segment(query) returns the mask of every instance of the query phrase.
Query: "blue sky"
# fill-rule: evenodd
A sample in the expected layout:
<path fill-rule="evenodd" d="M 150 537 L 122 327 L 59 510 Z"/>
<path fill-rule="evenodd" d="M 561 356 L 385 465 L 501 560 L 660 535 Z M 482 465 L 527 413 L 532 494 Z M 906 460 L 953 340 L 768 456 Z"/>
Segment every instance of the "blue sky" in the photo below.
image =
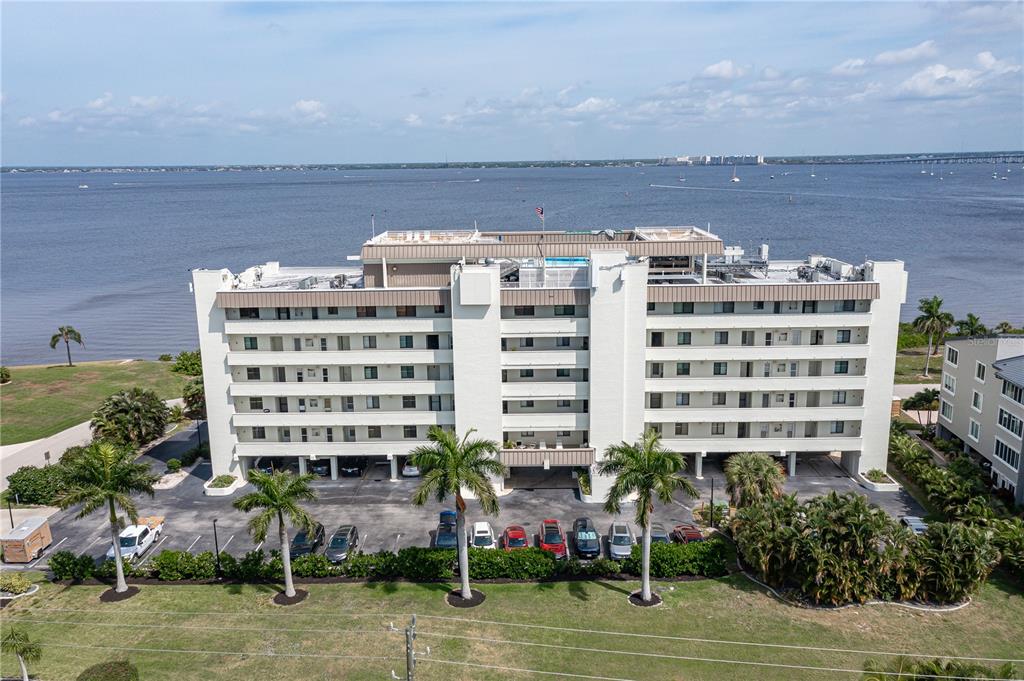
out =
<path fill-rule="evenodd" d="M 4 164 L 173 164 L 351 162 L 648 157 L 708 153 L 817 154 L 1024 148 L 1023 4 L 943 2 L 656 3 L 399 4 L 3 2 L 2 9 L 2 160 Z"/>

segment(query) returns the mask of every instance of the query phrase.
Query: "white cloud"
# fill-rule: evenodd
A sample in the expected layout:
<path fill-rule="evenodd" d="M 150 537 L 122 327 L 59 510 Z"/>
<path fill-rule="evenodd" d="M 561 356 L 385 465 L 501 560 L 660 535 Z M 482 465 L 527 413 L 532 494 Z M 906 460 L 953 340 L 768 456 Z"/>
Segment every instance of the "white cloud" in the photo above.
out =
<path fill-rule="evenodd" d="M 606 99 L 595 97 L 589 97 L 566 111 L 571 114 L 592 114 L 601 113 L 615 108 L 616 104 L 614 99 Z"/>
<path fill-rule="evenodd" d="M 998 75 L 1021 72 L 1021 67 L 1005 60 L 999 60 L 989 51 L 985 51 L 976 55 L 975 61 L 983 70 Z"/>
<path fill-rule="evenodd" d="M 107 106 L 112 101 L 113 97 L 112 92 L 105 92 L 103 95 L 88 102 L 86 106 L 91 109 L 101 109 Z"/>
<path fill-rule="evenodd" d="M 902 64 L 936 56 L 938 51 L 933 40 L 927 40 L 915 46 L 901 50 L 885 51 L 878 54 L 872 60 L 873 64 L 885 66 Z"/>
<path fill-rule="evenodd" d="M 830 69 L 830 74 L 841 76 L 849 76 L 862 74 L 867 63 L 865 59 L 859 58 L 848 59 Z"/>
<path fill-rule="evenodd" d="M 975 61 L 979 69 L 963 68 L 950 68 L 943 64 L 935 64 L 920 70 L 904 81 L 899 88 L 899 93 L 907 96 L 932 99 L 971 97 L 985 90 L 990 91 L 1000 88 L 998 81 L 1003 76 L 1019 73 L 1021 66 L 1008 61 L 997 59 L 989 50 L 976 54 Z M 1019 94 L 1019 83 L 1015 83 L 1012 92 Z"/>
<path fill-rule="evenodd" d="M 23 117 L 18 120 L 18 125 L 22 127 L 31 127 L 37 125 L 37 120 L 30 116 L 26 116 L 28 117 Z"/>
<path fill-rule="evenodd" d="M 412 127 L 423 127 L 423 121 L 419 115 L 415 113 L 410 113 L 404 117 L 403 121 L 407 126 Z"/>
<path fill-rule="evenodd" d="M 326 121 L 327 117 L 326 107 L 321 101 L 312 99 L 299 99 L 292 106 L 292 111 L 307 122 L 312 122 L 317 123 Z"/>
<path fill-rule="evenodd" d="M 733 80 L 741 77 L 746 74 L 746 69 L 734 63 L 732 60 L 726 59 L 705 68 L 702 73 L 703 77 L 729 80 Z"/>
<path fill-rule="evenodd" d="M 777 80 L 783 77 L 783 73 L 779 70 L 771 66 L 767 66 L 761 70 L 761 78 L 764 80 Z"/>

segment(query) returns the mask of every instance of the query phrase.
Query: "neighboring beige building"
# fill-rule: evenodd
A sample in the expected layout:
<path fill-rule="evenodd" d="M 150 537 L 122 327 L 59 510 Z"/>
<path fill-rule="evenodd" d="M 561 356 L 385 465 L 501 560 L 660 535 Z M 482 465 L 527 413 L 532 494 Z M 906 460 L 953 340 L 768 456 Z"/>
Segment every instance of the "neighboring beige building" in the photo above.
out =
<path fill-rule="evenodd" d="M 983 458 L 988 463 L 993 486 L 1010 491 L 1018 505 L 1024 502 L 1024 478 L 1021 460 L 1024 429 L 1024 336 L 1007 334 L 981 337 L 947 339 L 940 393 L 940 405 L 938 423 L 940 435 L 953 435 L 963 441 L 965 450 Z"/>
<path fill-rule="evenodd" d="M 297 459 L 301 471 L 312 461 L 327 461 L 332 478 L 345 456 L 389 461 L 395 477 L 400 460 L 436 425 L 507 443 L 500 458 L 514 470 L 504 487 L 529 486 L 540 476 L 549 484 L 572 486 L 572 467 L 592 467 L 609 444 L 637 438 L 647 426 L 661 430 L 666 445 L 691 456 L 692 470 L 700 476 L 704 457 L 751 450 L 781 456 L 792 472 L 801 453 L 838 452 L 851 475 L 885 467 L 899 311 L 907 290 L 902 261 L 871 261 L 857 266 L 819 255 L 803 261 L 769 261 L 766 245 L 754 257 L 693 226 L 562 232 L 409 231 L 384 233 L 366 242 L 348 267 L 287 268 L 273 262 L 234 274 L 226 270 L 195 270 L 193 280 L 206 384 L 214 474 L 242 472 L 258 458 Z M 594 475 L 594 495 L 602 499 L 609 482 Z"/>

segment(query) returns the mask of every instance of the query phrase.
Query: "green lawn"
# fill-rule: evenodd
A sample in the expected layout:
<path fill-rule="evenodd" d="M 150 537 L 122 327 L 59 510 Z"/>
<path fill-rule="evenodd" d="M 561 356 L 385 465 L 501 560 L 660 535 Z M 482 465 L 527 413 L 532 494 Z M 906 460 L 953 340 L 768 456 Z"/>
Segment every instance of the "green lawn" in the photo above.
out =
<path fill-rule="evenodd" d="M 892 606 L 870 606 L 834 611 L 812 611 L 779 604 L 740 575 L 720 580 L 656 585 L 666 600 L 663 607 L 636 609 L 625 598 L 636 583 L 596 582 L 482 585 L 488 600 L 475 610 L 457 610 L 444 604 L 445 585 L 385 584 L 306 585 L 311 597 L 299 605 L 281 609 L 270 602 L 275 589 L 267 586 L 143 586 L 141 594 L 121 604 L 102 604 L 97 600 L 104 587 L 43 585 L 40 593 L 5 609 L 2 630 L 18 623 L 43 647 L 43 659 L 33 670 L 42 679 L 71 681 L 84 666 L 123 656 L 137 664 L 145 681 L 192 679 L 388 679 L 392 669 L 404 676 L 404 635 L 386 631 L 389 622 L 404 628 L 411 612 L 418 615 L 416 649 L 431 652 L 417 665 L 417 680 L 542 678 L 513 672 L 445 664 L 440 660 L 626 679 L 803 680 L 859 677 L 855 674 L 681 659 L 691 657 L 840 669 L 861 669 L 866 659 L 887 652 L 1021 659 L 1024 643 L 1019 624 L 1024 618 L 1022 592 L 996 579 L 988 583 L 970 606 L 952 613 L 919 612 Z M 712 639 L 716 642 L 629 636 L 624 634 Z M 793 646 L 777 648 L 737 645 L 738 641 Z M 346 656 L 385 656 L 388 660 L 342 659 Z M 511 626 L 507 623 L 542 625 L 550 629 Z M 16 664 L 5 656 L 2 667 L 16 670 Z M 874 652 L 819 651 L 812 647 Z M 586 633 L 565 628 L 588 629 L 603 633 Z M 600 651 L 623 651 L 647 656 Z"/>
<path fill-rule="evenodd" d="M 895 369 L 895 383 L 900 384 L 934 383 L 938 384 L 940 380 L 943 357 L 943 348 L 939 347 L 939 354 L 934 355 L 931 359 L 928 380 L 922 377 L 927 352 L 927 348 L 909 348 L 897 353 Z"/>
<path fill-rule="evenodd" d="M 89 419 L 102 400 L 119 390 L 136 386 L 153 389 L 164 399 L 180 397 L 186 378 L 170 371 L 171 364 L 152 361 L 135 361 L 125 364 L 114 361 L 101 362 L 84 362 L 71 367 L 65 365 L 10 367 L 13 382 L 0 387 L 0 444 L 11 444 L 43 438 Z"/>

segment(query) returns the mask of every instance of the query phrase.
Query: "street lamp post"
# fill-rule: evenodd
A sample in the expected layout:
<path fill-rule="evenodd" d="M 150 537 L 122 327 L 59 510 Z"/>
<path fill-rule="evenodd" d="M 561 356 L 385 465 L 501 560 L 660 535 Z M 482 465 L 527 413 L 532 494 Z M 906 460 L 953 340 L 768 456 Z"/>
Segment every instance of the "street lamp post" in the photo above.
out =
<path fill-rule="evenodd" d="M 711 477 L 710 506 L 709 520 L 711 528 L 714 529 L 715 527 L 714 484 L 714 477 Z"/>
<path fill-rule="evenodd" d="M 216 572 L 218 579 L 221 575 L 221 566 L 219 544 L 217 530 L 217 518 L 213 518 L 213 527 L 215 546 Z"/>

